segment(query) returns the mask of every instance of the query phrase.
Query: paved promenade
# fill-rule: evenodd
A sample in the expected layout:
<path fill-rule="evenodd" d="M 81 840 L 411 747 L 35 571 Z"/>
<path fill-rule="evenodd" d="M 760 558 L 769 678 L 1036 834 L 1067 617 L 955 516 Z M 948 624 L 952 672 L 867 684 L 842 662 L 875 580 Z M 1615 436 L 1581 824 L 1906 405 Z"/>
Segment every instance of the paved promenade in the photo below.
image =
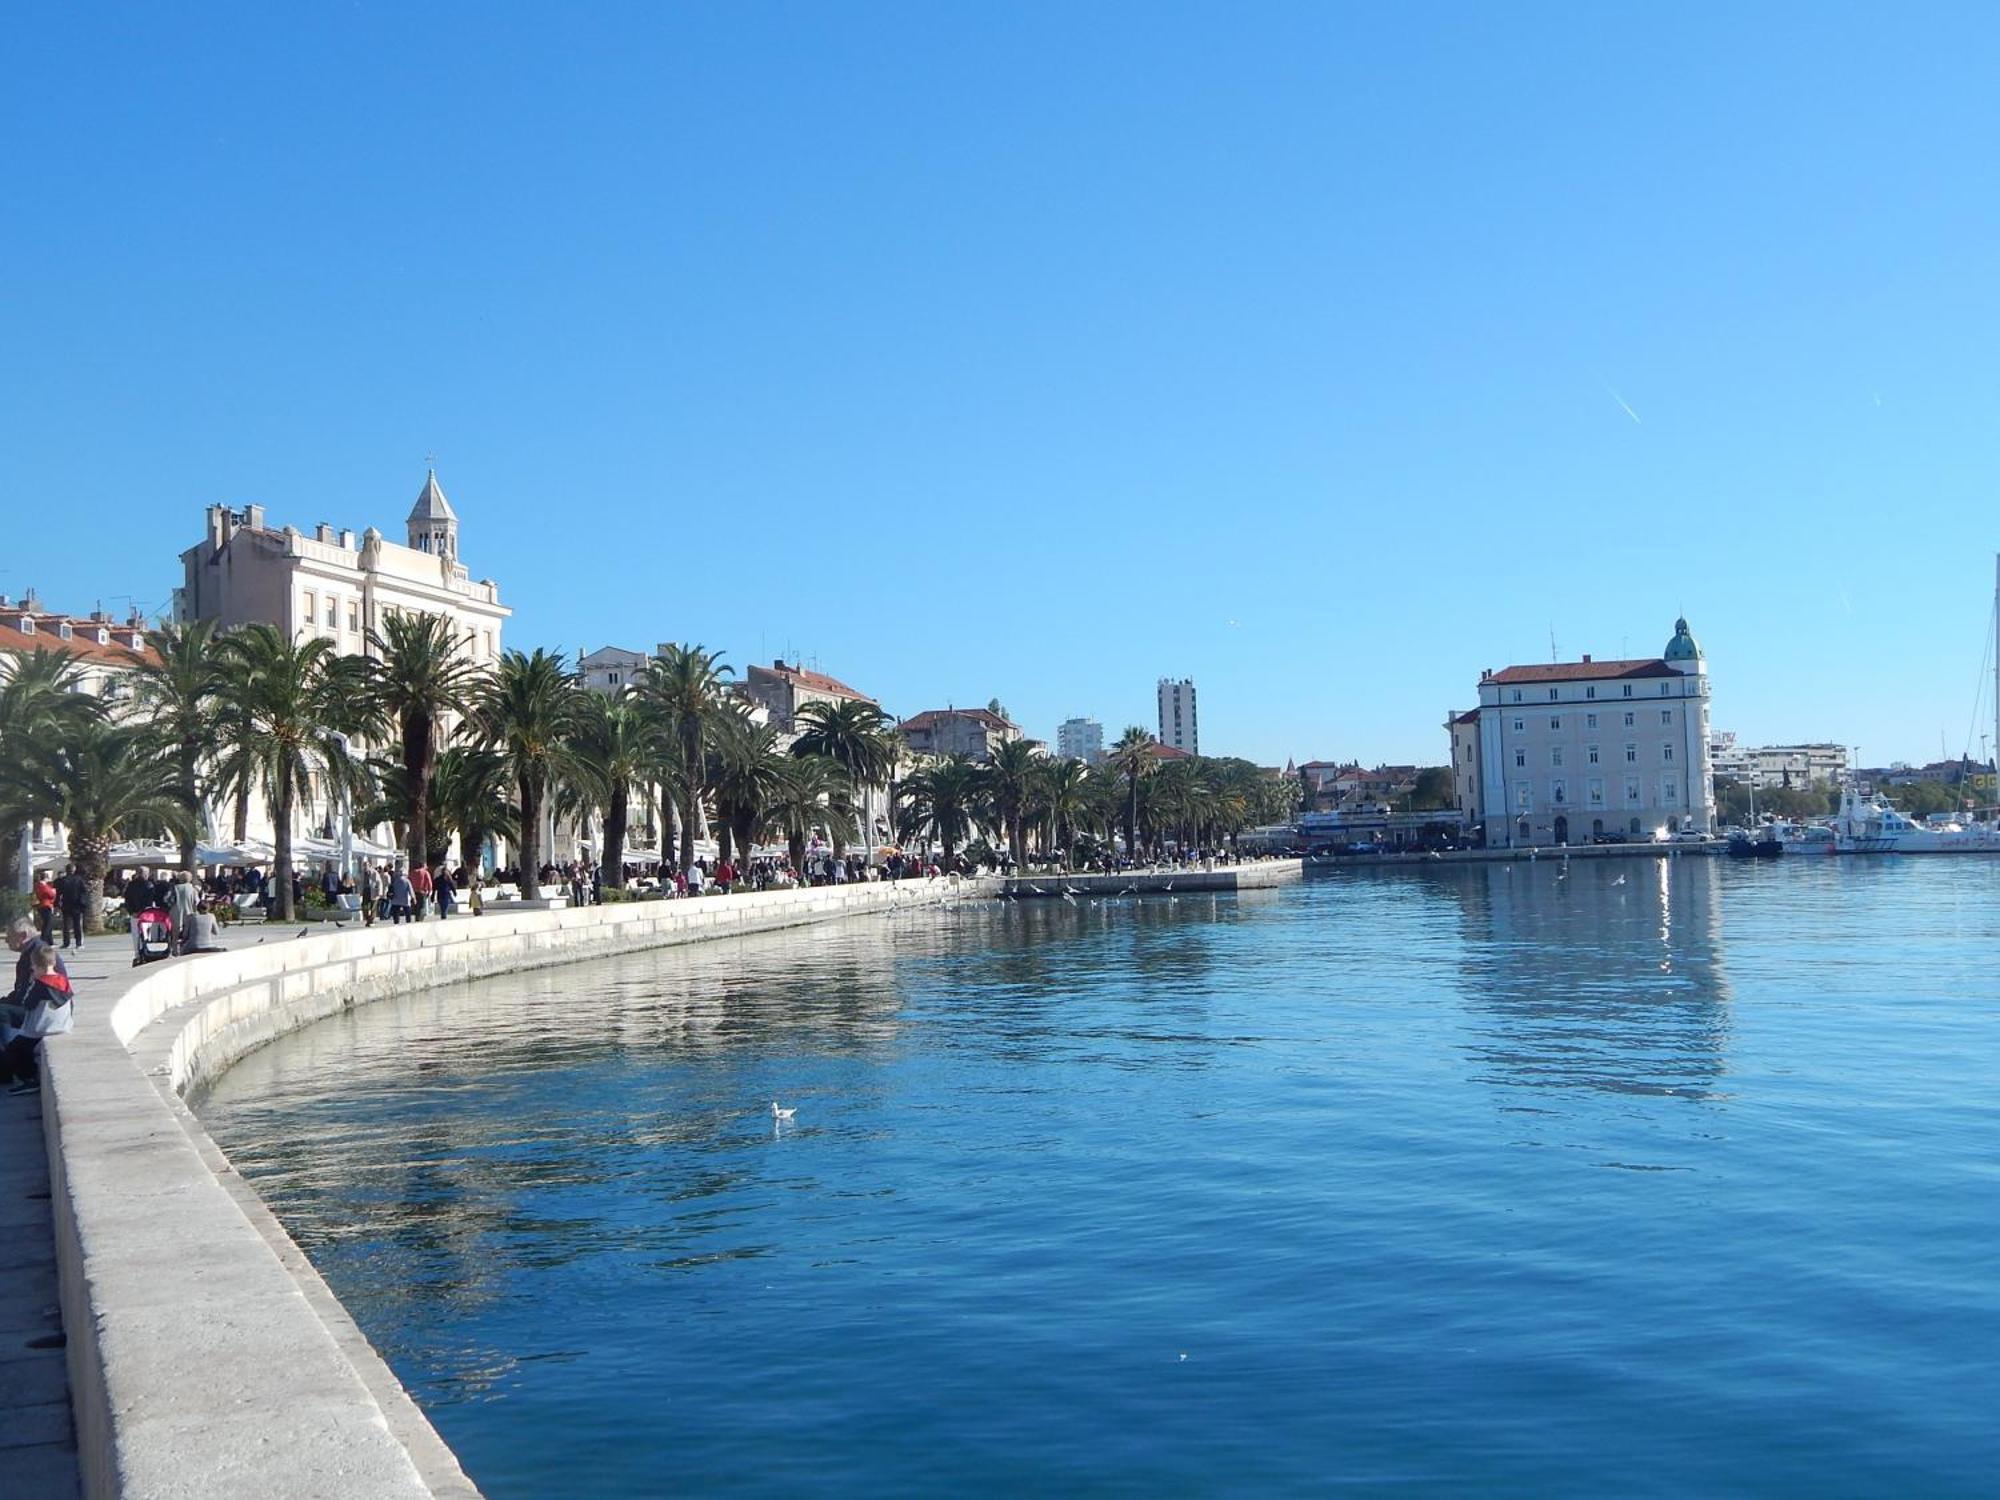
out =
<path fill-rule="evenodd" d="M 66 1500 L 81 1494 L 59 1295 L 47 1143 L 40 1095 L 0 1095 L 0 1131 L 7 1147 L 0 1154 L 0 1244 L 4 1244 L 6 1274 L 0 1277 L 0 1390 L 5 1392 L 6 1412 L 0 1420 L 0 1494 Z M 107 982 L 130 972 L 130 937 L 121 933 L 90 938 L 81 952 L 64 954 L 84 1009 L 105 1002 Z M 250 924 L 233 927 L 224 940 L 229 947 L 251 946 L 295 937 L 301 929 Z"/>

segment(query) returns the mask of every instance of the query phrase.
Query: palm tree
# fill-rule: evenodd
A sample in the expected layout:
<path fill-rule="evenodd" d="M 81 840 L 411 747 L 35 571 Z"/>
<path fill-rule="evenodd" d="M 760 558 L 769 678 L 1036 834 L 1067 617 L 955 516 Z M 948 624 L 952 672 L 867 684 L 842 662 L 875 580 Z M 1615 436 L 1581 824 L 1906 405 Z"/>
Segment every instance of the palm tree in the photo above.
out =
<path fill-rule="evenodd" d="M 802 706 L 794 718 L 804 727 L 792 748 L 794 755 L 825 755 L 843 767 L 865 802 L 867 790 L 886 784 L 893 773 L 899 747 L 893 720 L 874 703 L 853 699 L 836 702 L 817 700 Z M 864 847 L 872 852 L 873 839 L 869 815 L 864 804 L 862 818 Z"/>
<path fill-rule="evenodd" d="M 376 657 L 371 672 L 373 710 L 396 729 L 409 804 L 406 832 L 408 854 L 413 866 L 432 857 L 431 802 L 432 783 L 447 716 L 461 716 L 469 710 L 481 673 L 464 649 L 449 616 L 398 612 L 385 615 L 369 640 Z"/>
<path fill-rule="evenodd" d="M 470 746 L 453 746 L 439 755 L 431 799 L 433 826 L 458 835 L 462 860 L 476 871 L 489 836 L 519 845 L 519 822 L 511 800 L 513 784 L 507 758 L 496 750 Z"/>
<path fill-rule="evenodd" d="M 301 799 L 310 799 L 317 778 L 330 796 L 353 797 L 366 786 L 365 768 L 350 753 L 347 735 L 364 733 L 374 723 L 368 699 L 368 666 L 363 658 L 338 656 L 331 640 L 319 636 L 291 643 L 273 626 L 257 622 L 228 634 L 220 644 L 229 664 L 224 675 L 225 717 L 235 719 L 241 738 L 236 748 L 248 777 L 264 792 L 275 826 L 274 874 L 278 920 L 289 921 L 294 915 L 292 895 L 294 810 Z"/>
<path fill-rule="evenodd" d="M 1048 763 L 1043 772 L 1041 801 L 1054 847 L 1064 851 L 1066 863 L 1073 859 L 1076 832 L 1090 817 L 1092 775 L 1083 761 L 1072 758 Z"/>
<path fill-rule="evenodd" d="M 53 758 L 57 746 L 102 716 L 102 704 L 81 691 L 81 673 L 76 659 L 66 652 L 42 648 L 31 653 L 0 653 L 6 676 L 0 684 L 0 870 L 6 877 L 0 889 L 16 889 L 27 872 L 19 870 L 20 829 L 57 818 Z"/>
<path fill-rule="evenodd" d="M 727 715 L 717 724 L 711 773 L 717 816 L 722 825 L 717 842 L 733 838 L 738 863 L 747 865 L 777 795 L 779 778 L 790 758 L 777 749 L 778 732 L 772 725 L 755 725 L 740 716 Z"/>
<path fill-rule="evenodd" d="M 604 829 L 600 865 L 602 884 L 622 889 L 625 843 L 635 787 L 644 803 L 648 781 L 675 752 L 658 719 L 628 687 L 613 698 L 594 692 L 584 694 L 572 746 L 579 774 L 576 795 L 565 800 L 604 807 Z"/>
<path fill-rule="evenodd" d="M 147 631 L 145 638 L 152 656 L 134 675 L 137 701 L 172 748 L 176 783 L 188 806 L 199 809 L 202 797 L 202 772 L 224 745 L 215 708 L 225 683 L 220 654 L 216 649 L 214 620 L 198 620 L 184 624 L 168 623 Z M 181 837 L 180 867 L 194 868 L 196 831 L 192 820 Z"/>
<path fill-rule="evenodd" d="M 897 791 L 905 804 L 898 814 L 899 833 L 905 840 L 934 836 L 942 844 L 945 861 L 949 862 L 956 849 L 973 831 L 981 798 L 982 772 L 968 757 L 955 755 L 928 763 L 903 779 Z"/>
<path fill-rule="evenodd" d="M 797 756 L 785 759 L 777 769 L 768 810 L 774 822 L 786 837 L 793 870 L 803 874 L 806 841 L 815 830 L 830 827 L 836 818 L 852 815 L 852 785 L 845 770 L 827 756 Z"/>
<path fill-rule="evenodd" d="M 102 891 L 112 844 L 123 837 L 166 832 L 189 844 L 197 805 L 179 779 L 179 747 L 176 741 L 160 738 L 150 724 L 118 725 L 97 717 L 78 726 L 54 749 L 51 790 L 60 798 L 58 816 L 68 831 L 70 853 L 89 892 Z M 101 903 L 93 900 L 85 906 L 88 930 L 101 930 Z"/>
<path fill-rule="evenodd" d="M 1108 754 L 1107 760 L 1126 781 L 1126 801 L 1124 819 L 1124 829 L 1127 857 L 1136 858 L 1140 784 L 1157 763 L 1155 737 L 1140 726 L 1128 726 Z"/>
<path fill-rule="evenodd" d="M 684 870 L 692 865 L 697 805 L 703 793 L 704 752 L 723 711 L 722 692 L 732 669 L 722 661 L 720 652 L 708 652 L 699 645 L 668 644 L 648 665 L 637 686 L 642 700 L 657 713 L 676 744 L 684 777 L 679 790 L 678 820 L 680 824 L 679 866 Z"/>
<path fill-rule="evenodd" d="M 983 788 L 995 819 L 1007 838 L 1013 864 L 1017 869 L 1025 867 L 1027 815 L 1038 784 L 1040 757 L 1026 740 L 1014 740 L 1002 744 L 993 752 L 983 774 Z"/>
<path fill-rule="evenodd" d="M 519 825 L 519 859 L 522 893 L 531 899 L 538 890 L 541 865 L 540 822 L 553 785 L 578 769 L 570 744 L 582 713 L 581 690 L 563 655 L 537 648 L 531 656 L 514 649 L 503 654 L 498 671 L 483 683 L 475 701 L 473 721 L 482 742 L 504 754 L 516 788 Z"/>

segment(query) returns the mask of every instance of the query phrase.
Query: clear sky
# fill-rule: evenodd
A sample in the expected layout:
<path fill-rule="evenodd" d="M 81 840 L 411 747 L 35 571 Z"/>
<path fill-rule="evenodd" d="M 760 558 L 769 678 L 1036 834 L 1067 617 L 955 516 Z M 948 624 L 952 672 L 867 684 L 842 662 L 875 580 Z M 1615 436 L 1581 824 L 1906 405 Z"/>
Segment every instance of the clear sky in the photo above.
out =
<path fill-rule="evenodd" d="M 1684 610 L 1711 658 L 1717 722 L 1753 741 L 1844 739 L 1869 762 L 1980 750 L 1977 709 L 2000 517 L 2000 11 L 1991 6 L 1337 5 L 1311 4 L 14 6 L 0 44 L 0 124 L 7 142 L 0 312 L 0 500 L 13 525 L 0 591 L 36 585 L 51 607 L 165 603 L 209 502 L 264 502 L 275 523 L 400 527 L 433 451 L 474 572 L 501 581 L 516 646 L 700 641 L 746 663 L 800 654 L 903 712 L 997 697 L 1037 736 L 1073 712 L 1151 727 L 1158 676 L 1196 677 L 1206 752 L 1441 762 L 1445 710 L 1473 702 L 1479 669 L 1561 655 L 1657 654 Z"/>

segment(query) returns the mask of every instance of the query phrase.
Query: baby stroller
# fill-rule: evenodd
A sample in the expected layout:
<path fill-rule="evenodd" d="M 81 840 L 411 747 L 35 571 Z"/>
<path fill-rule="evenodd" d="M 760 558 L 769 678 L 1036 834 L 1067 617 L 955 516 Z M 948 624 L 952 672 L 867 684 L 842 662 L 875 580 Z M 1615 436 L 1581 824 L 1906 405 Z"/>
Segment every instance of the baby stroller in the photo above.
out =
<path fill-rule="evenodd" d="M 173 936 L 171 918 L 165 910 L 155 907 L 149 907 L 134 915 L 131 928 L 134 948 L 133 967 L 172 956 L 173 951 Z"/>

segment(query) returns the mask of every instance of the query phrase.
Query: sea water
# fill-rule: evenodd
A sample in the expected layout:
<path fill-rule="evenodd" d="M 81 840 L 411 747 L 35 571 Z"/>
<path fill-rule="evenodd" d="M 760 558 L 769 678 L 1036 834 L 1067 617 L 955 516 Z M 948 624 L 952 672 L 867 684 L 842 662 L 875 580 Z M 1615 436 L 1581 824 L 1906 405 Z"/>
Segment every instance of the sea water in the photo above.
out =
<path fill-rule="evenodd" d="M 1369 1492 L 1535 1494 L 1990 1495 L 2000 1483 L 2000 859 L 1790 859 L 1763 866 L 1689 857 L 1335 871 L 1281 891 L 936 909 L 492 979 L 374 1005 L 291 1036 L 241 1062 L 199 1107 L 209 1128 L 286 1224 L 489 1496 Z"/>

